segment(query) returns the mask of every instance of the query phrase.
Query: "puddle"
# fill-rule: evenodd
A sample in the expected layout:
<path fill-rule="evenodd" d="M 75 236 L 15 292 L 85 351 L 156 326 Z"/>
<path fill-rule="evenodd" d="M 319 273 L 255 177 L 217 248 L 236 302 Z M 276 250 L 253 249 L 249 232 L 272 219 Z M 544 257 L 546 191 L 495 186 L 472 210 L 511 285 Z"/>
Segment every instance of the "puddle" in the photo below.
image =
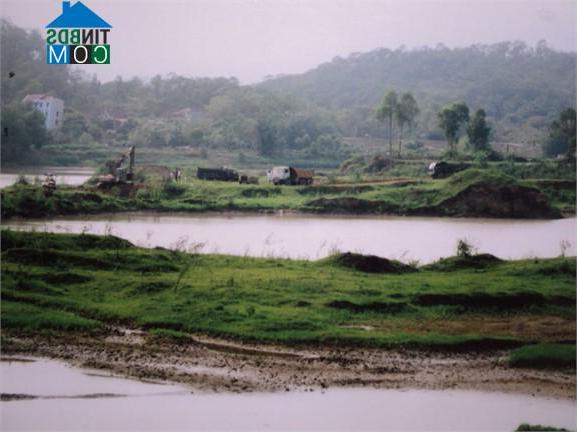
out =
<path fill-rule="evenodd" d="M 33 396 L 38 398 L 73 397 L 98 394 L 105 395 L 137 396 L 171 392 L 187 392 L 182 386 L 146 383 L 137 380 L 123 379 L 111 374 L 106 374 L 101 371 L 85 370 L 71 367 L 61 362 L 41 359 L 30 361 L 33 359 L 6 357 L 0 363 L 0 379 L 1 393 Z"/>

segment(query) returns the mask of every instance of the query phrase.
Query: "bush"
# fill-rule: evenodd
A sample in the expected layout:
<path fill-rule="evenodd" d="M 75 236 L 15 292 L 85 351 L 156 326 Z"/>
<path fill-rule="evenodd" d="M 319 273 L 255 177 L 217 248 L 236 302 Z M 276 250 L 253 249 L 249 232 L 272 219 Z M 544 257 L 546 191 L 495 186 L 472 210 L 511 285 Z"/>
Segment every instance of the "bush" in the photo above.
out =
<path fill-rule="evenodd" d="M 458 243 L 457 244 L 457 248 L 456 255 L 459 257 L 469 257 L 473 254 L 474 250 L 474 246 L 466 241 L 465 239 L 459 239 Z"/>
<path fill-rule="evenodd" d="M 517 432 L 541 432 L 548 431 L 569 432 L 567 429 L 563 428 L 556 428 L 551 426 L 535 425 L 526 424 L 522 424 L 514 431 Z"/>
<path fill-rule="evenodd" d="M 576 355 L 577 353 L 575 345 L 554 344 L 539 344 L 535 345 L 530 345 L 519 348 L 512 351 L 509 360 L 510 367 L 531 368 L 548 368 L 561 369 L 566 368 L 575 369 L 576 365 Z"/>
<path fill-rule="evenodd" d="M 164 196 L 169 199 L 178 197 L 182 195 L 186 192 L 187 188 L 183 185 L 178 183 L 173 182 L 169 182 L 164 184 L 162 191 Z"/>

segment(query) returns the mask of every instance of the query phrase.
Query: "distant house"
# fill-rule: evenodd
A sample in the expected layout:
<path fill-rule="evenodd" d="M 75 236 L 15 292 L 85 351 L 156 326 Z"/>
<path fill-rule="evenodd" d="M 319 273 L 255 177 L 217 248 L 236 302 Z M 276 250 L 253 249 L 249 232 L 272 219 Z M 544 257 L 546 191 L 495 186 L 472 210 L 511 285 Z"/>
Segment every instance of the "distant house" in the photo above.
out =
<path fill-rule="evenodd" d="M 32 104 L 32 106 L 44 115 L 46 129 L 54 129 L 58 128 L 62 125 L 64 109 L 64 103 L 61 99 L 51 96 L 39 94 L 35 94 L 31 95 L 24 96 L 23 102 Z"/>
<path fill-rule="evenodd" d="M 112 28 L 112 26 L 106 22 L 80 1 L 71 6 L 70 1 L 66 0 L 62 2 L 62 14 L 46 26 L 46 28 Z"/>
<path fill-rule="evenodd" d="M 109 121 L 113 123 L 115 125 L 122 125 L 128 121 L 128 118 L 124 117 L 120 117 L 111 115 L 108 111 L 105 111 L 99 115 L 98 119 L 102 121 Z"/>
<path fill-rule="evenodd" d="M 170 117 L 175 118 L 181 119 L 195 123 L 199 123 L 208 119 L 208 112 L 201 110 L 194 110 L 188 107 L 173 112 L 169 114 Z"/>

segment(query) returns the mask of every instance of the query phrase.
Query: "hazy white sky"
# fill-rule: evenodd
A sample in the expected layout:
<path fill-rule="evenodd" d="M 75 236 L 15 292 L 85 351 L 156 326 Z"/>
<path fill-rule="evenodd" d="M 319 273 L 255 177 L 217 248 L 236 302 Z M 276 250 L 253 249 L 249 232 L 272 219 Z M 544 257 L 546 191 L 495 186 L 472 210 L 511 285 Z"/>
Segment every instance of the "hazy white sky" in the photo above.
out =
<path fill-rule="evenodd" d="M 409 48 L 442 43 L 450 47 L 470 45 L 476 43 L 488 44 L 508 40 L 522 40 L 531 45 L 544 38 L 554 48 L 566 51 L 576 51 L 577 0 L 82 0 L 85 4 L 113 26 L 110 36 L 111 65 L 80 66 L 88 73 L 96 73 L 104 82 L 120 75 L 128 79 L 135 75 L 147 77 L 172 72 L 187 76 L 235 76 L 243 83 L 257 82 L 267 75 L 303 72 L 337 56 L 346 56 L 353 52 L 365 52 L 379 47 L 396 48 L 403 45 Z M 43 27 L 61 13 L 61 0 L 2 0 L 2 15 L 21 27 L 45 31 Z"/>

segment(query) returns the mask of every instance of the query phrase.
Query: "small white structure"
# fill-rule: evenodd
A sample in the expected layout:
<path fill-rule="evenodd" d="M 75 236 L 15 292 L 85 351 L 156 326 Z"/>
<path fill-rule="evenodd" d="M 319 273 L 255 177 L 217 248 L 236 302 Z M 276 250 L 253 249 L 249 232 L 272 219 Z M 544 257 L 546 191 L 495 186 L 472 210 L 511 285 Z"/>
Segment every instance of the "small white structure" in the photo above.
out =
<path fill-rule="evenodd" d="M 64 103 L 61 99 L 51 96 L 38 94 L 24 96 L 23 102 L 31 104 L 44 115 L 45 123 L 45 127 L 48 129 L 54 129 L 58 128 L 62 125 L 64 109 Z"/>

